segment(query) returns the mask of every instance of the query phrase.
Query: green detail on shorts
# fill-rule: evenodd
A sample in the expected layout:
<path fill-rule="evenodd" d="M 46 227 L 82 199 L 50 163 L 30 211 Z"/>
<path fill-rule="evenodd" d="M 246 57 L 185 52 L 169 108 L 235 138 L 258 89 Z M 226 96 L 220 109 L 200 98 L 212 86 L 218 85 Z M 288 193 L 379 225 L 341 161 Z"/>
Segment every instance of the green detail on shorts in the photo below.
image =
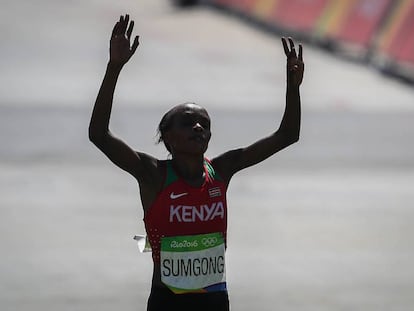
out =
<path fill-rule="evenodd" d="M 208 249 L 225 243 L 221 234 L 222 233 L 211 233 L 209 234 L 193 235 L 187 236 L 165 237 L 161 239 L 161 250 L 168 252 L 187 252 L 198 251 Z"/>

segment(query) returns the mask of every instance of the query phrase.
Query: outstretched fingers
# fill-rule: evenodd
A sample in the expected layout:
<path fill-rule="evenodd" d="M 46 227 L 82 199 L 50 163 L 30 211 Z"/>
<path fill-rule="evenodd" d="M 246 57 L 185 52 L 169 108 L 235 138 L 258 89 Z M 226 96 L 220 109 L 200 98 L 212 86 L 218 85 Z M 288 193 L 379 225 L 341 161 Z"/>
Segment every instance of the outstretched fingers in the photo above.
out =
<path fill-rule="evenodd" d="M 297 58 L 302 61 L 302 46 L 303 45 L 299 44 L 299 54 L 297 54 L 294 42 L 293 41 L 290 37 L 286 39 L 287 38 L 283 37 L 281 38 L 285 54 L 288 57 L 293 57 Z"/>
<path fill-rule="evenodd" d="M 127 37 L 129 41 L 131 39 L 131 35 L 133 30 L 134 25 L 134 21 L 132 20 L 129 25 L 128 29 L 127 30 Z"/>
<path fill-rule="evenodd" d="M 134 54 L 139 45 L 139 36 L 135 36 L 135 37 L 130 49 L 131 53 L 131 55 Z M 131 39 L 132 32 L 134 27 L 134 22 L 132 19 L 130 22 L 126 33 L 128 41 L 132 40 Z"/>
<path fill-rule="evenodd" d="M 293 54 L 296 58 L 296 53 L 294 44 L 292 38 L 288 38 L 283 37 L 281 38 L 284 50 L 286 56 L 289 57 Z"/>
<path fill-rule="evenodd" d="M 130 18 L 128 14 L 124 15 L 126 16 L 121 15 L 118 21 L 116 22 L 112 31 L 112 37 L 124 36 L 126 35 L 128 39 L 130 39 L 134 25 L 134 21 L 129 22 Z"/>
<path fill-rule="evenodd" d="M 119 31 L 119 22 L 120 21 L 116 22 L 114 26 L 112 31 L 112 35 L 110 36 L 114 37 L 118 35 Z"/>
<path fill-rule="evenodd" d="M 299 61 L 303 62 L 303 48 L 301 44 L 299 44 L 299 52 L 298 57 Z"/>
<path fill-rule="evenodd" d="M 120 16 L 118 21 L 116 22 L 112 31 L 112 36 L 110 42 L 110 60 L 114 63 L 124 65 L 128 61 L 138 48 L 139 44 L 139 36 L 135 36 L 135 38 L 133 38 L 133 42 L 131 42 L 132 35 L 134 27 L 134 21 L 130 19 L 129 14 Z"/>
<path fill-rule="evenodd" d="M 133 43 L 131 47 L 131 55 L 134 54 L 139 45 L 139 36 L 136 36 Z"/>
<path fill-rule="evenodd" d="M 129 16 L 127 13 L 124 18 L 124 16 L 121 16 L 120 19 L 120 29 L 121 35 L 125 35 L 126 31 L 129 21 Z"/>
<path fill-rule="evenodd" d="M 291 55 L 292 53 L 294 57 L 298 57 L 297 56 L 294 43 L 292 39 L 292 38 L 289 37 L 288 39 L 289 41 L 291 51 Z"/>
<path fill-rule="evenodd" d="M 286 56 L 288 57 L 290 53 L 289 48 L 286 41 L 286 38 L 283 37 L 281 38 L 284 50 Z"/>

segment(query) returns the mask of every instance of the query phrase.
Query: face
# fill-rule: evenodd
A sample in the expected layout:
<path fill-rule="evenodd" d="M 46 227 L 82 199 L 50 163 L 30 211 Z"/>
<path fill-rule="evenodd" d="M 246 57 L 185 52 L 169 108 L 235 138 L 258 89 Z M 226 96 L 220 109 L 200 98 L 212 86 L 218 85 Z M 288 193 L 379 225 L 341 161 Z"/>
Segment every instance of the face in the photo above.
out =
<path fill-rule="evenodd" d="M 209 141 L 211 137 L 210 124 L 210 119 L 206 110 L 198 105 L 192 104 L 184 104 L 177 107 L 177 109 L 174 113 L 171 127 L 166 134 L 165 139 L 166 143 L 170 146 L 172 155 L 178 153 L 199 154 L 203 154 L 207 149 Z"/>

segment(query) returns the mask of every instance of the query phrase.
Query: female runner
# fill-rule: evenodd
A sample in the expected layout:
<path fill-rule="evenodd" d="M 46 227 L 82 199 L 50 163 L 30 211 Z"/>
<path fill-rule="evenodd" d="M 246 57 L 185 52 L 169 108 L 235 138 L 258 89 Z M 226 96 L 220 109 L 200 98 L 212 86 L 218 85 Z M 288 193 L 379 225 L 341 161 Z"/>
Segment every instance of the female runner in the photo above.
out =
<path fill-rule="evenodd" d="M 292 39 L 281 38 L 287 61 L 287 85 L 285 110 L 279 128 L 272 134 L 246 147 L 229 151 L 210 160 L 204 157 L 211 136 L 209 115 L 205 109 L 193 103 L 185 103 L 174 107 L 163 116 L 159 125 L 159 142 L 163 142 L 171 156 L 171 160 L 160 160 L 140 151 L 135 151 L 110 132 L 109 123 L 115 87 L 121 70 L 135 52 L 139 44 L 137 36 L 131 41 L 134 22 L 129 20 L 129 15 L 120 16 L 113 29 L 110 44 L 110 56 L 105 75 L 95 103 L 89 126 L 89 138 L 114 164 L 133 175 L 139 184 L 142 205 L 144 210 L 144 223 L 151 246 L 154 266 L 151 291 L 147 307 L 148 311 L 169 310 L 217 310 L 229 310 L 229 305 L 225 275 L 225 259 L 227 220 L 226 191 L 231 178 L 237 172 L 262 161 L 284 148 L 298 141 L 300 129 L 300 99 L 299 90 L 303 77 L 304 68 L 301 44 L 297 53 Z"/>

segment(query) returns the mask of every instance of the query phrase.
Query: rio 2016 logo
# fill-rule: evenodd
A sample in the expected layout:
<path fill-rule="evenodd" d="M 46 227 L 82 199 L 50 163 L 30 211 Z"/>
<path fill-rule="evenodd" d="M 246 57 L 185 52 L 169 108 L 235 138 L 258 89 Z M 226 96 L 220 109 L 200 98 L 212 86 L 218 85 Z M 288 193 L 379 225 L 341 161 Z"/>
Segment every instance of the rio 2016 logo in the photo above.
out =
<path fill-rule="evenodd" d="M 182 241 L 177 241 L 175 240 L 171 242 L 170 247 L 173 248 L 194 248 L 198 247 L 198 244 L 196 240 L 191 242 L 186 240 Z"/>
<path fill-rule="evenodd" d="M 202 244 L 206 247 L 211 247 L 215 245 L 216 245 L 217 241 L 217 238 L 215 237 L 206 237 L 208 238 L 203 238 L 201 241 Z"/>

